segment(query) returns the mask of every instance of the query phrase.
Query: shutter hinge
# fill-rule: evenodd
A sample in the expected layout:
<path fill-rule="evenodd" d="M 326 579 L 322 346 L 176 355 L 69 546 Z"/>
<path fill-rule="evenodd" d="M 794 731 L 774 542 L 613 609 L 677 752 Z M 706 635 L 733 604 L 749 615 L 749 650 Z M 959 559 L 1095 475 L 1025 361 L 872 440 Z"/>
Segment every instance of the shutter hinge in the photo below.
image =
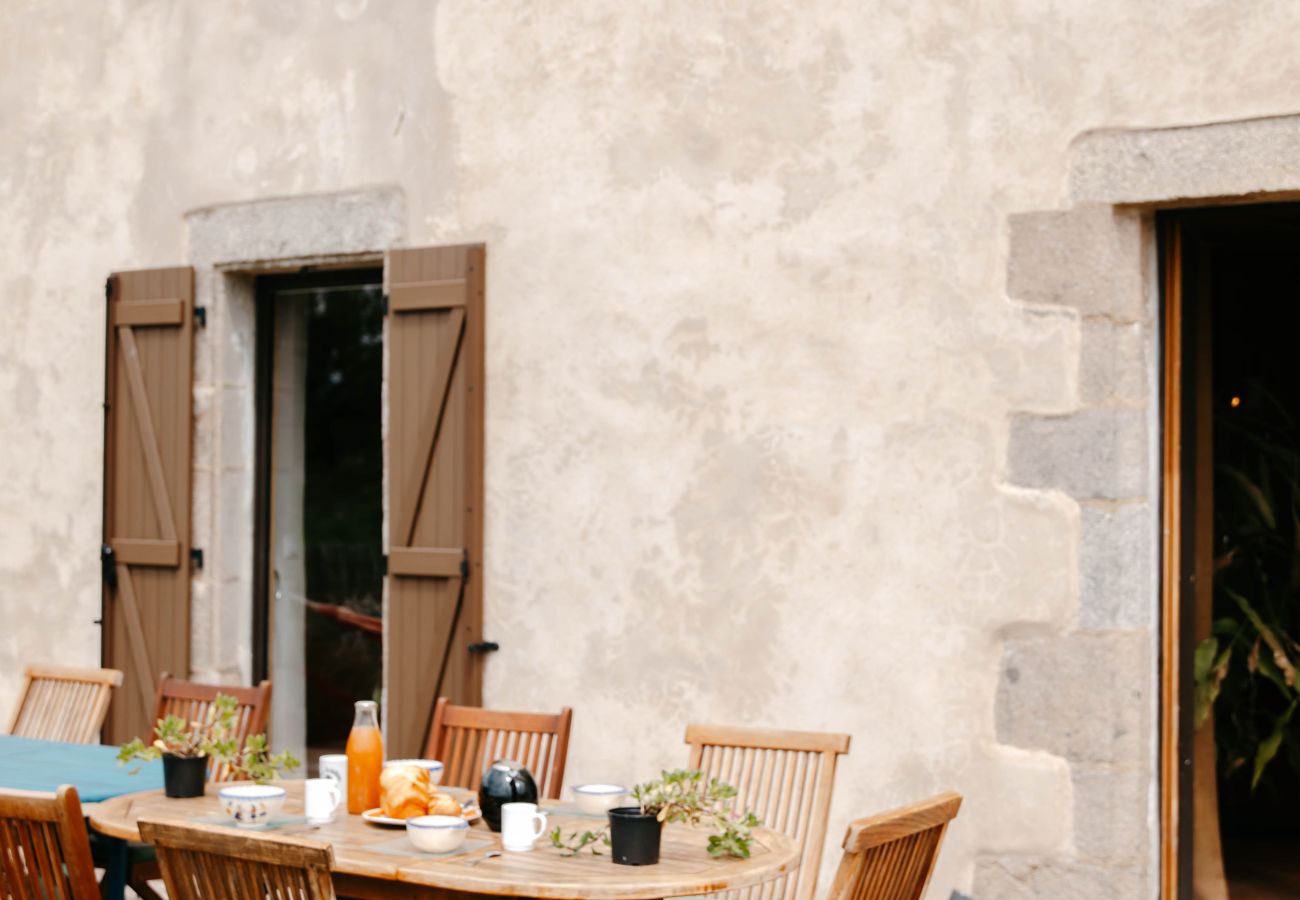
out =
<path fill-rule="evenodd" d="M 113 277 L 109 276 L 105 282 L 105 300 L 111 300 L 113 288 Z"/>
<path fill-rule="evenodd" d="M 206 306 L 196 306 L 194 309 L 194 319 L 199 328 L 206 328 Z"/>
<path fill-rule="evenodd" d="M 460 575 L 463 582 L 468 582 L 470 575 L 470 568 L 467 557 L 462 557 L 460 564 Z"/>
<path fill-rule="evenodd" d="M 500 645 L 494 641 L 483 641 L 470 644 L 467 648 L 468 652 L 475 654 L 484 654 L 490 652 L 494 652 L 500 650 Z"/>
<path fill-rule="evenodd" d="M 108 589 L 115 589 L 117 585 L 117 581 L 115 567 L 115 554 L 113 548 L 107 543 L 102 543 L 100 552 L 102 577 L 104 583 Z"/>
<path fill-rule="evenodd" d="M 102 404 L 104 413 L 107 414 L 111 411 L 111 404 L 105 400 Z"/>
<path fill-rule="evenodd" d="M 190 557 L 193 567 L 200 570 L 203 569 L 204 563 L 204 551 L 200 548 L 190 548 Z"/>
<path fill-rule="evenodd" d="M 383 316 L 387 316 L 389 311 L 389 297 L 388 293 L 384 293 L 381 298 L 381 310 Z"/>
<path fill-rule="evenodd" d="M 388 565 L 389 559 L 388 554 L 381 554 L 381 574 L 385 576 L 389 575 L 389 569 Z"/>

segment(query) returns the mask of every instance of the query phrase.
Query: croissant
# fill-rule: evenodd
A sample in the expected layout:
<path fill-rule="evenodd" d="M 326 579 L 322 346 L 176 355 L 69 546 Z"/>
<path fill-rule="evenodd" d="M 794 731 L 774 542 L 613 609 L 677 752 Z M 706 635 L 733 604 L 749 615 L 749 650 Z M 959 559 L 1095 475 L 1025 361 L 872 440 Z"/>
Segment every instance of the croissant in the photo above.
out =
<path fill-rule="evenodd" d="M 425 814 L 431 795 L 428 771 L 423 767 L 412 765 L 385 766 L 380 775 L 380 802 L 384 815 L 392 818 L 405 819 Z"/>
<path fill-rule="evenodd" d="M 460 803 L 454 798 L 449 795 L 435 792 L 431 797 L 427 807 L 427 815 L 461 816 L 462 811 Z"/>

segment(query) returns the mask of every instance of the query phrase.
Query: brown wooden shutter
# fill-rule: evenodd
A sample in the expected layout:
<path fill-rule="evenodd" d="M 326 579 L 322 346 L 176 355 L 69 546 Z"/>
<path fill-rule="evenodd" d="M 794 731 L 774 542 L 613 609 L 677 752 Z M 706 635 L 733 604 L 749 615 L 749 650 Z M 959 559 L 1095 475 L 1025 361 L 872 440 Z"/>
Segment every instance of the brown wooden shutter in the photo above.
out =
<path fill-rule="evenodd" d="M 484 383 L 484 250 L 480 245 L 391 251 L 385 265 L 389 307 L 388 338 L 388 595 L 385 660 L 387 755 L 407 757 L 420 756 L 435 700 L 440 694 L 459 704 L 481 704 L 481 657 L 469 650 L 482 634 L 482 572 Z"/>
<path fill-rule="evenodd" d="M 125 671 L 125 683 L 115 694 L 105 728 L 106 741 L 119 744 L 136 735 L 146 736 L 153 719 L 155 690 L 161 671 L 188 676 L 190 636 L 190 536 L 193 350 L 193 270 L 187 267 L 116 273 L 109 279 L 107 320 L 103 556 L 104 570 L 103 652 L 105 665 Z"/>

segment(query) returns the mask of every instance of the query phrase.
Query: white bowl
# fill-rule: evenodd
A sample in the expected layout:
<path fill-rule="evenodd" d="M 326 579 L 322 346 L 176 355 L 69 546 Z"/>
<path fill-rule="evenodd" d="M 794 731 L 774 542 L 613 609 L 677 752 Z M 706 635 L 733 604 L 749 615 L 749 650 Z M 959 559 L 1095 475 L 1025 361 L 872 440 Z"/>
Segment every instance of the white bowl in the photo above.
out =
<path fill-rule="evenodd" d="M 397 765 L 414 765 L 428 770 L 431 785 L 439 785 L 445 767 L 441 761 L 426 759 L 396 759 L 385 761 L 384 766 Z"/>
<path fill-rule="evenodd" d="M 414 817 L 406 820 L 407 833 L 412 843 L 421 851 L 433 853 L 444 853 L 457 849 L 465 842 L 470 825 L 462 818 L 455 816 L 427 815 Z"/>
<path fill-rule="evenodd" d="M 278 816 L 283 807 L 286 795 L 285 788 L 269 785 L 238 785 L 219 789 L 218 796 L 224 810 L 234 819 L 237 826 L 244 827 L 254 827 L 266 824 Z"/>
<path fill-rule="evenodd" d="M 581 811 L 594 815 L 598 815 L 621 805 L 628 792 L 627 788 L 621 785 L 605 783 L 578 785 L 573 788 L 576 804 Z"/>

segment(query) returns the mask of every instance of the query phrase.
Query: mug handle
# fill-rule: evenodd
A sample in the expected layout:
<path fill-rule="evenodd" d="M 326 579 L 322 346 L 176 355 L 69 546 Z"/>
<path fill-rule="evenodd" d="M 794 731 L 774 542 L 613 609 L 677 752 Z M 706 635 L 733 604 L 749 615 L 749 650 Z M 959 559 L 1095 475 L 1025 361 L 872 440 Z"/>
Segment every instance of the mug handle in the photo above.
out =
<path fill-rule="evenodd" d="M 545 812 L 539 811 L 533 815 L 533 821 L 539 825 L 534 835 L 534 839 L 539 838 L 542 836 L 546 829 L 547 821 L 547 816 Z"/>

